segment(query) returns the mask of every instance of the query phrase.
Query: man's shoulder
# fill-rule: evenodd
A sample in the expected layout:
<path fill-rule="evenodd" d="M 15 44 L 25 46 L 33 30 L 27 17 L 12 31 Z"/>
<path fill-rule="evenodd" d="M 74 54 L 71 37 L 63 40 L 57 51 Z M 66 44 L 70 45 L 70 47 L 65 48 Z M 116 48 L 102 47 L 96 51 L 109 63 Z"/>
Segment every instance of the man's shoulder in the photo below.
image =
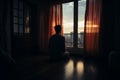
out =
<path fill-rule="evenodd" d="M 60 37 L 64 38 L 66 37 L 62 36 Z"/>
<path fill-rule="evenodd" d="M 56 37 L 56 35 L 52 35 L 50 38 Z"/>
<path fill-rule="evenodd" d="M 60 35 L 58 36 L 61 38 L 66 38 L 64 36 Z"/>
<path fill-rule="evenodd" d="M 60 35 L 52 35 L 51 38 L 61 38 L 65 39 L 65 37 Z"/>

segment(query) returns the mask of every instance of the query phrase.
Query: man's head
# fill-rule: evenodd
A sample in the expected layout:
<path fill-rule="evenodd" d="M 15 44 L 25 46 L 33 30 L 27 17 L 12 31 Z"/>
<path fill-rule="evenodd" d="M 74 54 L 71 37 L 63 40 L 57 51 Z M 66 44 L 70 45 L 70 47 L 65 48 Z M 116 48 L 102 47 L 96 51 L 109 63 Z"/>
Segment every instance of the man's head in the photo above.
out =
<path fill-rule="evenodd" d="M 55 28 L 56 34 L 59 34 L 61 31 L 61 25 L 56 25 Z"/>

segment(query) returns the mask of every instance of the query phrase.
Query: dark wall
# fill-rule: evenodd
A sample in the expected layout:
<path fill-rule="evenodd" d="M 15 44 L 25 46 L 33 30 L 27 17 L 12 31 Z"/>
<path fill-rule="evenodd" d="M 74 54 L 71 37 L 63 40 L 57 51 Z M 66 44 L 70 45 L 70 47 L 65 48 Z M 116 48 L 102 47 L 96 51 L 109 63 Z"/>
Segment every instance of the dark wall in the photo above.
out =
<path fill-rule="evenodd" d="M 115 51 L 120 51 L 120 7 L 119 0 L 115 0 L 117 1 L 114 1 L 114 12 L 113 10 L 114 14 L 114 31 L 115 29 L 114 36 L 114 46 L 113 44 L 114 48 Z"/>
<path fill-rule="evenodd" d="M 120 46 L 119 48 L 120 42 L 119 43 L 120 39 L 120 31 L 119 31 L 120 29 L 119 24 L 120 24 L 119 9 L 119 4 L 117 3 L 120 3 L 116 0 L 103 0 L 102 12 L 101 23 L 102 21 L 101 28 L 101 34 L 100 38 L 101 44 L 100 43 L 101 52 L 100 52 L 102 56 L 103 59 L 103 56 L 106 60 L 110 52 L 116 50 L 120 50 Z"/>
<path fill-rule="evenodd" d="M 1 0 L 0 3 L 0 48 L 2 48 L 2 50 L 3 50 L 9 54 L 11 54 L 11 0 Z"/>
<path fill-rule="evenodd" d="M 31 35 L 32 35 L 32 48 L 35 54 L 38 52 L 39 52 L 39 37 L 40 37 L 39 31 L 40 32 L 40 26 L 39 26 L 40 25 L 39 18 L 41 17 L 39 16 L 39 10 L 38 10 L 38 6 L 37 5 L 33 5 L 31 6 L 31 21 L 30 21 L 30 26 L 31 26 Z M 36 53 L 35 52 L 36 52 Z"/>

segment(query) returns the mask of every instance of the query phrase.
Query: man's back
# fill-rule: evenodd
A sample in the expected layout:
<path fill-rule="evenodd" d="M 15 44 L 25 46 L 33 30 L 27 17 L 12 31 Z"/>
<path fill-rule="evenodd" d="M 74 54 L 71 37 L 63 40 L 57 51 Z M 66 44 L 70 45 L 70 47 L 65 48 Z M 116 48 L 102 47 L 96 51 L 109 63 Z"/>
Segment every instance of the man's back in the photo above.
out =
<path fill-rule="evenodd" d="M 51 55 L 56 57 L 59 56 L 63 55 L 63 54 L 65 51 L 65 38 L 62 36 L 55 34 L 57 35 L 54 35 L 50 38 L 49 43 L 49 51 Z"/>

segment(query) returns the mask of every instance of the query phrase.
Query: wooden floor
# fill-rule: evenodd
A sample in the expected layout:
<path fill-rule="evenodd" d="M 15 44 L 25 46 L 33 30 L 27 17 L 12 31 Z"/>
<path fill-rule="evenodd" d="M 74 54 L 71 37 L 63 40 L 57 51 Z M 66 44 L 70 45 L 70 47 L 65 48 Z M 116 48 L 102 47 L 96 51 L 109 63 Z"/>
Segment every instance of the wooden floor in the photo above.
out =
<path fill-rule="evenodd" d="M 16 79 L 17 80 L 107 80 L 109 79 L 107 69 L 101 62 L 89 59 L 85 59 L 77 57 L 70 57 L 70 59 L 63 60 L 59 61 L 50 61 L 48 56 L 40 55 L 38 56 L 19 57 L 17 60 L 16 73 L 15 75 Z"/>

